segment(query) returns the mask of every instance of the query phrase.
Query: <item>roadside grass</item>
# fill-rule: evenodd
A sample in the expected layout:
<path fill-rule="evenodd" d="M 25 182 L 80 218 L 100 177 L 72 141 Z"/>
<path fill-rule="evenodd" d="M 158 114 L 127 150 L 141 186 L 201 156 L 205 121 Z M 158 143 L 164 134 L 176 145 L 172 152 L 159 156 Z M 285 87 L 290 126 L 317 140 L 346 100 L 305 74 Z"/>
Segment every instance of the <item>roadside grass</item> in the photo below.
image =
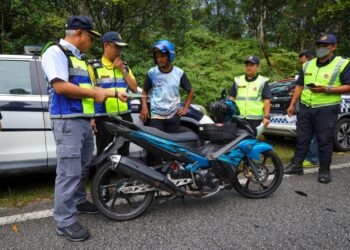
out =
<path fill-rule="evenodd" d="M 48 173 L 46 174 L 33 174 L 22 176 L 13 176 L 5 178 L 1 178 L 0 183 L 0 207 L 17 207 L 19 208 L 44 199 L 52 199 L 54 194 L 54 188 L 55 173 Z"/>
<path fill-rule="evenodd" d="M 52 200 L 54 197 L 54 191 L 55 175 L 54 171 L 50 173 L 40 174 L 33 174 L 22 176 L 13 176 L 6 178 L 0 178 L 0 207 L 13 207 L 20 208 L 40 201 L 46 199 Z M 88 182 L 87 187 L 89 193 L 91 189 L 91 178 Z"/>
<path fill-rule="evenodd" d="M 0 207 L 16 207 L 20 208 L 45 199 L 53 199 L 54 195 L 55 172 L 44 174 L 34 174 L 22 176 L 16 176 L 4 178 L 4 177 L 0 179 Z M 268 139 L 261 137 L 260 139 L 272 145 L 274 150 L 281 159 L 285 167 L 289 162 L 291 157 L 293 156 L 295 147 L 295 140 L 286 140 L 282 138 L 272 139 Z M 91 189 L 91 180 L 90 178 L 87 189 L 89 193 Z M 336 152 L 332 155 L 342 155 L 347 153 Z"/>
<path fill-rule="evenodd" d="M 273 149 L 275 153 L 279 156 L 282 161 L 283 165 L 285 166 L 289 163 L 291 158 L 293 157 L 295 148 L 295 143 L 296 143 L 295 139 L 290 139 L 281 137 L 272 139 L 268 139 L 261 136 L 259 139 L 268 143 L 273 146 Z"/>

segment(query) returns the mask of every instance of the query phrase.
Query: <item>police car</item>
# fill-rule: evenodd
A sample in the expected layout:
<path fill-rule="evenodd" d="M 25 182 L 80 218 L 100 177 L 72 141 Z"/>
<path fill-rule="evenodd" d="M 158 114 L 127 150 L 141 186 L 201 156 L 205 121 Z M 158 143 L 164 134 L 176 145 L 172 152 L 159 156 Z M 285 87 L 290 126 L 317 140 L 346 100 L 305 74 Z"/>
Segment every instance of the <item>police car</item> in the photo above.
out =
<path fill-rule="evenodd" d="M 0 132 L 0 175 L 11 174 L 52 171 L 56 165 L 56 148 L 54 138 L 51 129 L 51 123 L 48 112 L 48 104 L 47 85 L 45 76 L 42 70 L 40 57 L 32 54 L 41 50 L 37 47 L 27 47 L 27 53 L 32 55 L 0 55 L 0 108 L 2 116 Z M 191 104 L 191 110 L 186 117 L 181 117 L 182 130 L 193 129 L 199 120 L 204 120 L 206 111 L 202 106 Z M 132 114 L 134 122 L 138 123 L 141 106 L 140 100 L 136 99 L 131 101 Z M 136 155 L 141 155 L 143 150 L 132 144 L 130 151 Z"/>
<path fill-rule="evenodd" d="M 296 136 L 296 116 L 288 117 L 286 110 L 289 106 L 292 97 L 291 93 L 293 92 L 295 85 L 295 78 L 290 78 L 292 79 L 287 79 L 270 83 L 271 92 L 273 97 L 271 101 L 271 119 L 269 125 L 264 132 L 264 135 L 267 137 L 271 136 L 294 137 Z M 341 108 L 341 113 L 339 114 L 333 141 L 336 150 L 341 151 L 350 151 L 350 94 L 345 94 L 347 95 L 342 95 Z M 298 110 L 298 105 L 295 109 Z"/>

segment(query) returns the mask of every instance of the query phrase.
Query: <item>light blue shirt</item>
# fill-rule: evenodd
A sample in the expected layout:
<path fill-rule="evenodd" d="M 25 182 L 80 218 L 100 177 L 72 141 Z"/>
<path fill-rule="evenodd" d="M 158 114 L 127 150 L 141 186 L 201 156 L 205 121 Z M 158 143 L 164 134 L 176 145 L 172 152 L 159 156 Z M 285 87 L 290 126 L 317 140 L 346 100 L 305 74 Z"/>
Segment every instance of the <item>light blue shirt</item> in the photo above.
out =
<path fill-rule="evenodd" d="M 69 77 L 68 60 L 66 56 L 62 50 L 58 46 L 54 45 L 54 46 L 49 47 L 43 55 L 41 64 L 44 71 L 49 82 L 56 78 L 60 79 L 64 81 L 68 82 Z M 82 55 L 79 49 L 78 49 L 73 45 L 65 40 L 61 39 L 59 44 L 65 47 L 71 51 L 73 55 L 80 59 Z"/>

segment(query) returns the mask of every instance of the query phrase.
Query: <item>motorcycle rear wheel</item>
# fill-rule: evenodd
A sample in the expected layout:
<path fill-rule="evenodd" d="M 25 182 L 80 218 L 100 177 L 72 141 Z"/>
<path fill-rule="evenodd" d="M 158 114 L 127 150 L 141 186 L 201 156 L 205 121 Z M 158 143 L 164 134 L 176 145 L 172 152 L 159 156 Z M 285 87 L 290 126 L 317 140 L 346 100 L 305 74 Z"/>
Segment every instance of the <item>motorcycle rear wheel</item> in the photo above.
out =
<path fill-rule="evenodd" d="M 94 177 L 92 185 L 92 198 L 95 204 L 101 213 L 110 219 L 120 221 L 130 220 L 136 218 L 144 212 L 152 202 L 154 195 L 154 191 L 134 194 L 126 194 L 118 190 L 124 187 L 129 187 L 132 189 L 133 186 L 147 185 L 139 180 L 132 179 L 131 177 L 121 174 L 112 167 L 112 163 L 109 161 L 103 164 L 97 171 Z"/>
<path fill-rule="evenodd" d="M 279 157 L 272 150 L 268 150 L 261 153 L 261 161 L 254 161 L 258 168 L 261 178 L 257 179 L 249 169 L 249 167 L 246 161 L 242 163 L 237 169 L 237 171 L 234 175 L 234 179 L 233 184 L 236 191 L 245 197 L 255 199 L 264 198 L 272 194 L 278 188 L 282 181 L 283 177 L 283 165 Z"/>

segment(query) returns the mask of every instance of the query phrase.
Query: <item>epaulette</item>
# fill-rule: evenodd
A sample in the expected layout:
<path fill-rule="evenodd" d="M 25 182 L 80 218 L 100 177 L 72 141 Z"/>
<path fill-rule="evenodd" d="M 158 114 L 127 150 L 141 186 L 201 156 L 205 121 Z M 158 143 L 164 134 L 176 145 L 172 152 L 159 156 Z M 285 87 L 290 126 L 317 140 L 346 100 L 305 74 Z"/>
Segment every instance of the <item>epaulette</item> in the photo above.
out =
<path fill-rule="evenodd" d="M 86 62 L 89 64 L 94 68 L 92 69 L 95 69 L 103 67 L 103 65 L 101 59 L 90 59 Z"/>

